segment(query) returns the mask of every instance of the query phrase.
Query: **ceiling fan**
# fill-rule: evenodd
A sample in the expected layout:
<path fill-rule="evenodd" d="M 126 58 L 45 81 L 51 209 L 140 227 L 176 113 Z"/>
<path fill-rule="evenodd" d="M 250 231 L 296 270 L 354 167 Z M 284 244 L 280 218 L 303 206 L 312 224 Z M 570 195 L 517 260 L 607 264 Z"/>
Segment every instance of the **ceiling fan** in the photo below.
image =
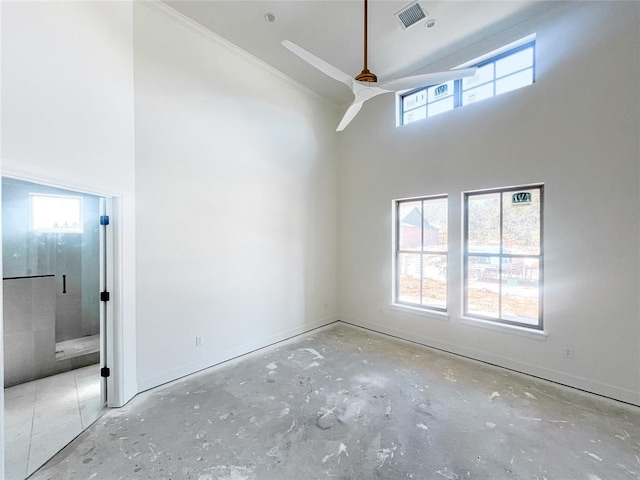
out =
<path fill-rule="evenodd" d="M 342 131 L 350 123 L 360 110 L 364 102 L 381 94 L 408 90 L 421 87 L 440 84 L 452 80 L 473 76 L 477 74 L 477 68 L 471 68 L 403 77 L 395 79 L 389 79 L 379 83 L 376 75 L 369 71 L 367 67 L 368 53 L 368 1 L 364 0 L 364 67 L 361 73 L 354 78 L 312 54 L 289 40 L 282 41 L 282 45 L 303 60 L 330 77 L 347 85 L 352 91 L 355 97 L 339 124 L 336 131 Z"/>

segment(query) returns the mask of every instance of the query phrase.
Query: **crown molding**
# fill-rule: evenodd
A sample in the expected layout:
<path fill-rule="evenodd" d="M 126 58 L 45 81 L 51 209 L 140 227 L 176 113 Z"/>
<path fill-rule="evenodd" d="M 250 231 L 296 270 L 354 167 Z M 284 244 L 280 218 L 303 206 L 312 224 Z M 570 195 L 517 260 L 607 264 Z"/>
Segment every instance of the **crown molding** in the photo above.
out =
<path fill-rule="evenodd" d="M 174 9 L 160 0 L 135 0 L 135 2 L 167 17 L 191 31 L 200 35 L 204 38 L 217 44 L 230 51 L 239 58 L 252 64 L 308 95 L 319 102 L 334 109 L 338 109 L 338 106 L 301 83 L 246 51 L 192 19 Z"/>

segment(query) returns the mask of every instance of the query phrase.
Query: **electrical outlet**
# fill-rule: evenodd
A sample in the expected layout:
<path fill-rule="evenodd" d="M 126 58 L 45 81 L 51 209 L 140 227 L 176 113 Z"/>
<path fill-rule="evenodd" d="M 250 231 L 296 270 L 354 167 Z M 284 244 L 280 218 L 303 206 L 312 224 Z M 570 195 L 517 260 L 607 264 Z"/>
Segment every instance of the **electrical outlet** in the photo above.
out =
<path fill-rule="evenodd" d="M 570 347 L 565 347 L 563 351 L 563 357 L 566 359 L 573 359 L 574 353 L 572 348 Z"/>
<path fill-rule="evenodd" d="M 195 342 L 196 347 L 202 346 L 203 341 L 203 337 L 201 336 L 196 336 L 195 341 Z"/>

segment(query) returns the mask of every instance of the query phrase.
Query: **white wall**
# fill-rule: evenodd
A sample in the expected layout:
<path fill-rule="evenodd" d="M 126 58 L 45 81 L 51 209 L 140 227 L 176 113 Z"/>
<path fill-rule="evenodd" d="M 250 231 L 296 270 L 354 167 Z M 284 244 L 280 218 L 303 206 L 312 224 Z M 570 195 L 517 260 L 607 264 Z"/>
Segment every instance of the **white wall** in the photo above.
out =
<path fill-rule="evenodd" d="M 111 366 L 116 370 L 120 382 L 115 385 L 114 404 L 121 404 L 137 393 L 135 373 L 135 249 L 133 65 L 133 5 L 126 2 L 2 2 L 2 173 L 86 191 L 118 197 L 119 209 L 114 217 L 117 232 L 116 257 L 123 266 L 122 275 L 117 278 L 114 302 L 118 315 L 114 326 L 115 332 L 121 339 L 120 348 Z"/>
<path fill-rule="evenodd" d="M 339 317 L 357 324 L 640 405 L 639 249 L 640 67 L 639 3 L 629 2 L 576 2 L 540 20 L 514 29 L 511 35 L 537 32 L 537 83 L 529 87 L 400 128 L 394 128 L 394 98 L 380 97 L 369 103 L 341 137 L 339 244 Z M 544 322 L 548 337 L 543 340 L 461 324 L 461 193 L 466 190 L 534 183 L 545 183 L 545 267 Z M 390 308 L 392 285 L 392 199 L 444 193 L 450 195 L 450 300 L 448 321 L 410 314 Z M 466 52 L 467 58 L 455 58 L 460 63 L 501 45 L 488 42 Z M 563 359 L 564 347 L 574 348 L 574 359 Z M 510 32 L 504 32 L 499 37 L 505 44 Z"/>
<path fill-rule="evenodd" d="M 137 236 L 137 302 L 138 380 L 143 390 L 336 319 L 336 207 L 337 191 L 335 134 L 336 112 L 318 99 L 165 7 L 135 4 L 135 69 Z M 196 347 L 195 336 L 203 336 L 203 346 Z"/>

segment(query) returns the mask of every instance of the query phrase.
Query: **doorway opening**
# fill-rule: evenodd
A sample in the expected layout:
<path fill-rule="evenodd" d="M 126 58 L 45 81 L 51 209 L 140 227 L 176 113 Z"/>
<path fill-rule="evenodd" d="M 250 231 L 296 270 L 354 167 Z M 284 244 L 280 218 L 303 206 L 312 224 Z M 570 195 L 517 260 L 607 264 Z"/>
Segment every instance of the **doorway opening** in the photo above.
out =
<path fill-rule="evenodd" d="M 107 343 L 107 308 L 101 293 L 106 290 L 108 267 L 108 198 L 8 177 L 2 177 L 2 244 L 3 280 L 5 432 L 5 471 L 8 478 L 26 478 L 104 413 L 107 399 L 106 365 Z"/>

